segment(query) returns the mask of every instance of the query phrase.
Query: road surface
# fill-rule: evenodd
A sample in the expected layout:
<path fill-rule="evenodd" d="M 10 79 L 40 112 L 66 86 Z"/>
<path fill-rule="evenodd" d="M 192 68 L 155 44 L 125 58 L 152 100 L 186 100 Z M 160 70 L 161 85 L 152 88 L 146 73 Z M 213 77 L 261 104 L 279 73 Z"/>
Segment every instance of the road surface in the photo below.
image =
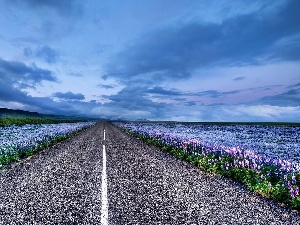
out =
<path fill-rule="evenodd" d="M 217 176 L 210 176 L 195 167 L 139 140 L 124 133 L 109 123 L 102 122 L 87 130 L 71 138 L 42 151 L 7 170 L 0 172 L 0 224 L 103 224 L 190 224 L 300 224 L 300 215 L 282 207 L 272 201 L 255 195 L 233 181 Z"/>

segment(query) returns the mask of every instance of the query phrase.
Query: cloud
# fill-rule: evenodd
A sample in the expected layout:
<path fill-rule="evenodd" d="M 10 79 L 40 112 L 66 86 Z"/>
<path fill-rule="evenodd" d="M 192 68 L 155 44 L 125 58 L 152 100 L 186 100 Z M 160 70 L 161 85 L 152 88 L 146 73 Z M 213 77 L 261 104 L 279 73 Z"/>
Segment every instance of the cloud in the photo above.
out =
<path fill-rule="evenodd" d="M 156 102 L 155 102 L 149 98 L 147 88 L 138 86 L 132 86 L 130 87 L 126 87 L 124 88 L 116 94 L 112 95 L 102 95 L 105 99 L 109 100 L 109 102 L 103 104 L 103 107 L 111 108 L 112 109 L 119 113 L 124 111 L 133 112 L 131 113 L 138 112 L 144 112 L 150 115 L 155 115 L 159 117 L 163 116 L 163 108 L 167 107 L 164 103 Z M 130 115 L 128 118 L 132 118 Z"/>
<path fill-rule="evenodd" d="M 299 102 L 299 91 L 297 91 L 298 85 L 294 87 L 279 95 L 270 96 L 264 100 L 260 99 L 253 101 L 243 101 L 243 97 L 249 93 L 265 89 L 265 87 L 260 87 L 255 89 L 235 90 L 231 91 L 209 90 L 198 92 L 185 92 L 175 89 L 170 89 L 159 86 L 143 86 L 131 85 L 124 88 L 116 94 L 112 95 L 101 95 L 109 101 L 96 109 L 98 113 L 103 113 L 110 118 L 121 119 L 138 119 L 173 120 L 196 121 L 299 121 Z M 275 105 L 271 103 L 276 99 L 278 101 Z M 286 103 L 288 98 L 291 103 Z M 117 116 L 121 113 L 122 116 Z"/>
<path fill-rule="evenodd" d="M 32 49 L 29 47 L 27 47 L 23 49 L 23 54 L 27 57 L 32 57 L 33 55 Z"/>
<path fill-rule="evenodd" d="M 3 33 L 10 44 L 18 45 L 18 47 L 28 47 L 24 44 L 47 45 L 55 42 L 55 46 L 61 46 L 61 40 L 68 38 L 68 43 L 74 43 L 73 40 L 78 39 L 81 35 L 74 34 L 79 26 L 80 21 L 83 17 L 82 10 L 84 7 L 82 1 L 72 0 L 71 1 L 65 0 L 60 1 L 60 0 L 41 1 L 37 0 L 17 0 L 13 1 L 7 0 L 2 0 L 0 4 L 4 11 L 4 16 L 7 17 L 7 24 L 2 23 Z M 62 44 L 65 45 L 61 49 L 65 49 L 69 44 Z M 42 55 L 47 61 L 49 58 L 42 54 Z"/>
<path fill-rule="evenodd" d="M 18 61 L 7 61 L 0 58 L 0 102 L 3 102 L 1 107 L 8 107 L 18 105 L 18 108 L 31 111 L 37 111 L 43 113 L 70 115 L 86 115 L 94 107 L 100 106 L 98 103 L 84 103 L 72 101 L 68 102 L 67 101 L 59 102 L 54 101 L 49 97 L 34 97 L 21 89 L 28 88 L 35 88 L 36 85 L 40 85 L 43 81 L 58 82 L 56 78 L 51 71 L 39 68 L 34 64 L 30 65 L 30 66 Z M 71 100 L 83 100 L 84 96 L 81 94 L 75 94 L 67 92 L 68 93 L 61 93 L 60 97 Z"/>
<path fill-rule="evenodd" d="M 92 109 L 100 105 L 96 102 L 69 101 L 64 101 L 58 102 L 54 101 L 51 97 L 34 97 L 16 87 L 14 87 L 13 83 L 9 83 L 4 79 L 0 75 L 0 103 L 1 107 L 20 109 L 31 111 L 36 111 L 42 113 L 51 114 L 66 115 L 89 116 Z M 83 97 L 75 94 L 78 99 Z"/>
<path fill-rule="evenodd" d="M 72 92 L 68 91 L 70 92 L 61 93 L 63 92 L 57 92 L 52 95 L 54 97 L 55 97 L 65 100 L 72 100 L 70 101 L 77 100 L 84 100 L 85 98 L 85 96 L 84 95 L 80 93 L 76 93 L 76 94 Z"/>
<path fill-rule="evenodd" d="M 102 108 L 106 108 L 97 112 L 105 113 L 112 112 L 112 118 L 119 118 L 114 112 L 122 112 L 122 118 L 133 119 L 137 119 L 135 113 L 139 113 L 139 119 L 150 119 L 148 118 L 165 119 L 170 118 L 175 115 L 186 115 L 186 120 L 188 120 L 189 110 L 195 111 L 201 113 L 198 108 L 203 105 L 199 103 L 199 97 L 210 98 L 218 98 L 227 95 L 237 93 L 240 91 L 221 92 L 212 90 L 200 92 L 185 92 L 175 89 L 170 89 L 158 86 L 151 87 L 132 85 L 124 88 L 116 94 L 112 95 L 103 95 L 101 96 L 110 102 L 108 102 L 103 104 Z M 190 100 L 190 98 L 197 99 L 196 101 Z M 214 108 L 214 105 L 210 106 Z"/>
<path fill-rule="evenodd" d="M 192 121 L 215 122 L 277 122 L 300 122 L 300 106 L 293 107 L 273 106 L 265 104 L 249 105 L 218 105 L 202 106 L 190 104 L 192 105 L 180 106 L 172 107 L 172 111 L 166 110 L 166 114 L 171 120 L 184 121 Z"/>
<path fill-rule="evenodd" d="M 71 101 L 64 101 L 58 102 L 49 97 L 35 97 L 31 96 L 26 93 L 14 88 L 5 88 L 0 90 L 0 104 L 2 107 L 17 109 L 21 109 L 30 111 L 34 111 L 47 114 L 65 115 L 74 116 L 91 116 L 91 112 L 93 108 L 99 107 L 100 104 L 96 102 Z M 1 104 L 1 100 L 5 104 Z M 19 106 L 16 108 L 15 105 Z"/>
<path fill-rule="evenodd" d="M 298 84 L 294 85 L 292 85 L 287 88 L 289 89 L 284 92 L 276 95 L 263 97 L 263 98 L 258 101 L 259 102 L 263 104 L 268 104 L 274 106 L 288 106 L 286 107 L 293 106 L 299 106 L 300 100 L 300 85 Z"/>
<path fill-rule="evenodd" d="M 291 0 L 284 3 L 279 7 L 266 11 L 262 8 L 261 10 L 245 15 L 238 15 L 234 17 L 226 19 L 220 23 L 209 23 L 191 22 L 174 26 L 167 26 L 157 29 L 138 39 L 121 52 L 107 65 L 105 77 L 114 77 L 126 83 L 138 80 L 145 83 L 150 81 L 155 82 L 166 80 L 188 79 L 196 69 L 221 65 L 244 65 L 246 64 L 255 65 L 264 63 L 270 60 L 279 60 L 300 59 L 300 54 L 299 56 L 293 52 L 284 54 L 279 53 L 276 43 L 286 38 L 294 35 L 299 34 L 300 26 L 296 21 L 300 21 L 300 15 L 297 9 L 300 7 L 300 2 L 296 0 Z M 294 48 L 298 49 L 300 41 L 290 40 L 289 45 L 291 49 Z"/>
<path fill-rule="evenodd" d="M 234 106 L 236 114 L 238 114 L 242 117 L 249 118 L 248 120 L 259 121 L 275 121 L 292 122 L 299 121 L 300 111 L 300 106 L 292 107 L 275 106 L 267 105 L 257 105 L 249 106 L 245 105 L 242 105 L 238 106 Z"/>
<path fill-rule="evenodd" d="M 50 98 L 36 98 L 29 95 L 22 89 L 30 88 L 34 88 L 38 85 L 40 85 L 43 81 L 58 82 L 56 78 L 51 71 L 39 68 L 34 63 L 30 66 L 18 61 L 8 61 L 0 59 L 0 100 L 6 103 L 2 107 L 8 107 L 16 104 L 24 107 L 23 109 L 31 111 L 35 109 L 42 112 L 53 112 L 54 110 L 58 110 L 57 107 Z"/>
<path fill-rule="evenodd" d="M 108 89 L 113 89 L 116 87 L 113 85 L 106 85 L 100 84 L 96 86 L 98 87 Z"/>
<path fill-rule="evenodd" d="M 300 31 L 298 34 L 286 37 L 287 38 L 283 38 L 274 44 L 272 52 L 272 55 L 275 56 L 279 57 L 280 59 L 291 60 L 299 60 L 300 58 Z"/>
<path fill-rule="evenodd" d="M 205 90 L 207 91 L 203 91 L 199 92 L 193 94 L 196 96 L 201 96 L 215 98 L 223 97 L 227 95 L 237 94 L 238 93 L 242 92 L 242 90 L 236 90 L 232 91 L 222 92 L 215 90 Z"/>
<path fill-rule="evenodd" d="M 240 76 L 242 77 L 237 77 L 232 80 L 236 81 L 240 81 L 246 79 L 244 76 Z"/>
<path fill-rule="evenodd" d="M 49 63 L 55 63 L 57 60 L 59 54 L 58 53 L 58 52 L 54 50 L 47 46 L 45 46 L 38 48 L 36 51 L 36 57 L 40 58 Z"/>
<path fill-rule="evenodd" d="M 184 94 L 178 90 L 174 89 L 169 90 L 161 87 L 156 86 L 154 87 L 149 89 L 144 92 L 152 94 L 157 94 L 167 96 L 179 96 Z"/>
<path fill-rule="evenodd" d="M 0 58 L 0 81 L 3 85 L 7 86 L 14 86 L 12 85 L 19 87 L 23 85 L 33 86 L 39 84 L 41 84 L 42 81 L 46 81 L 57 82 L 57 78 L 55 77 L 51 71 L 39 68 L 34 64 L 30 66 L 27 65 L 21 62 L 15 61 L 7 61 Z"/>
<path fill-rule="evenodd" d="M 289 87 L 291 88 L 296 87 L 300 87 L 300 83 L 298 83 L 294 85 L 290 85 Z"/>
<path fill-rule="evenodd" d="M 34 50 L 33 51 L 30 47 L 24 48 L 23 53 L 25 56 L 30 57 L 35 57 L 40 59 L 50 64 L 57 62 L 57 61 L 59 57 L 59 53 L 55 50 L 51 48 L 48 46 L 42 46 L 40 47 L 39 47 Z"/>

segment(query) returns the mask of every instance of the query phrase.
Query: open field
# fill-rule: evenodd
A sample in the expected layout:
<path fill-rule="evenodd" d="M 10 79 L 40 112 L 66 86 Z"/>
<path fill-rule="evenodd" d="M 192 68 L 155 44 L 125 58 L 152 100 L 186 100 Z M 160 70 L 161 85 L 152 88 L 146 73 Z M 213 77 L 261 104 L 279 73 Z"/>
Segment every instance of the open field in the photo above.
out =
<path fill-rule="evenodd" d="M 94 122 L 79 122 L 75 123 L 70 123 L 48 124 L 28 124 L 20 126 L 16 126 L 14 125 L 10 126 L 0 127 L 0 168 L 3 166 L 20 159 L 28 156 L 41 149 L 54 144 L 67 138 L 83 129 L 87 128 L 95 124 Z"/>
<path fill-rule="evenodd" d="M 125 121 L 119 120 L 121 121 L 116 120 L 112 122 L 137 122 L 147 124 L 147 123 L 152 124 L 175 124 L 194 125 L 251 125 L 256 126 L 254 125 L 271 126 L 283 126 L 300 127 L 300 123 L 290 122 L 192 122 L 172 121 L 152 121 L 148 120 L 134 121 Z"/>

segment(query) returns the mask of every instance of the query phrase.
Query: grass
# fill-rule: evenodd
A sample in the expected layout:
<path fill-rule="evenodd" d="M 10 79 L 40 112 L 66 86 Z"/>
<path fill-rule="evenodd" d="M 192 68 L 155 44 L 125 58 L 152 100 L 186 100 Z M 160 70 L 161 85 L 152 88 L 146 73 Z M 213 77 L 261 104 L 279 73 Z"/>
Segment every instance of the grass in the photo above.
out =
<path fill-rule="evenodd" d="M 58 118 L 52 117 L 54 118 L 48 117 L 32 117 L 14 116 L 3 116 L 5 117 L 0 117 L 0 126 L 5 126 L 16 125 L 18 126 L 28 124 L 47 124 L 66 123 L 85 122 L 86 122 L 86 120 L 72 119 L 64 119 Z"/>
<path fill-rule="evenodd" d="M 222 157 L 217 154 L 208 154 L 202 155 L 200 151 L 198 154 L 188 153 L 182 149 L 168 145 L 164 145 L 159 139 L 155 139 L 150 137 L 121 128 L 124 131 L 130 135 L 137 137 L 147 143 L 155 146 L 181 159 L 185 160 L 201 169 L 213 174 L 218 174 L 237 181 L 245 185 L 250 190 L 257 194 L 261 195 L 267 198 L 273 199 L 279 203 L 291 207 L 299 212 L 300 208 L 300 196 L 291 197 L 291 191 L 286 185 L 286 180 L 293 180 L 291 176 L 285 180 L 278 178 L 277 179 L 275 166 L 265 166 L 258 172 L 248 168 L 240 168 L 227 166 L 233 164 L 234 158 L 229 156 Z M 300 174 L 295 174 L 293 186 L 300 186 Z"/>

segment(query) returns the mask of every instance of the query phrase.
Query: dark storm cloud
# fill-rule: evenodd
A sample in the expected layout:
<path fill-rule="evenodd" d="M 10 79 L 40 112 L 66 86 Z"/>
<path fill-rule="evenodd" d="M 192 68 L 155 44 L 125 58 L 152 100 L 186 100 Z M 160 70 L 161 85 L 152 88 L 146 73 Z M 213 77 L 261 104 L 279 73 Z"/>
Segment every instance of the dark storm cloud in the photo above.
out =
<path fill-rule="evenodd" d="M 0 100 L 5 102 L 7 101 L 22 102 L 26 102 L 27 100 L 27 95 L 26 93 L 21 91 L 18 89 L 10 85 L 12 84 L 7 85 L 4 79 L 0 78 L 0 87 L 1 85 L 0 92 Z"/>
<path fill-rule="evenodd" d="M 70 92 L 61 93 L 63 92 L 57 92 L 52 95 L 54 97 L 55 97 L 66 100 L 84 100 L 85 98 L 85 96 L 84 95 L 80 93 L 76 93 L 76 94 L 72 92 L 68 91 Z"/>
<path fill-rule="evenodd" d="M 8 61 L 1 59 L 0 60 L 0 81 L 2 81 L 4 85 L 23 85 L 21 84 L 34 85 L 39 84 L 43 81 L 48 81 L 57 82 L 57 78 L 55 77 L 51 71 L 39 68 L 34 64 L 30 66 L 27 65 L 21 62 L 15 61 Z"/>
<path fill-rule="evenodd" d="M 34 51 L 30 48 L 24 48 L 23 52 L 25 56 L 30 57 L 36 57 L 50 64 L 53 63 L 57 62 L 59 55 L 59 53 L 55 50 L 51 48 L 48 46 L 43 46 L 39 47 L 35 50 Z"/>
<path fill-rule="evenodd" d="M 299 41 L 289 39 L 288 46 L 291 51 L 283 47 L 285 43 L 284 39 L 300 33 L 300 15 L 299 11 L 300 5 L 300 1 L 296 0 L 291 0 L 283 3 L 280 7 L 273 9 L 273 12 L 265 12 L 263 8 L 257 12 L 245 15 L 239 15 L 225 20 L 219 24 L 193 22 L 171 27 L 164 27 L 142 37 L 119 54 L 111 64 L 107 65 L 107 72 L 106 77 L 112 76 L 118 78 L 124 82 L 128 82 L 137 78 L 137 76 L 153 81 L 168 79 L 184 79 L 189 77 L 194 70 L 203 67 L 218 65 L 239 65 L 265 63 L 257 58 L 264 58 L 264 60 L 277 60 L 300 59 L 299 51 L 293 51 L 293 49 L 298 49 L 300 45 Z M 285 54 L 280 53 L 285 49 Z M 277 44 L 283 42 L 281 46 Z"/>

